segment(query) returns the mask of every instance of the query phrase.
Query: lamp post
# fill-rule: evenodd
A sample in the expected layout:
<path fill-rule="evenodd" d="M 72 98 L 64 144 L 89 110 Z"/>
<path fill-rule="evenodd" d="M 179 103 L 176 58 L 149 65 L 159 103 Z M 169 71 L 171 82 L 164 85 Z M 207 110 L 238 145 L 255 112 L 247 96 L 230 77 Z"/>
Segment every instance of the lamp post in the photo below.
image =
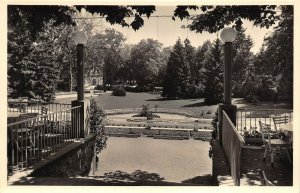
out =
<path fill-rule="evenodd" d="M 225 28 L 221 31 L 220 36 L 221 39 L 224 43 L 224 88 L 224 104 L 230 105 L 231 104 L 231 100 L 232 82 L 232 67 L 233 49 L 232 42 L 235 40 L 237 33 L 233 28 L 232 28 L 229 27 Z"/>
<path fill-rule="evenodd" d="M 220 143 L 222 144 L 222 126 L 223 110 L 224 110 L 230 119 L 233 124 L 236 125 L 236 114 L 237 108 L 234 104 L 233 106 L 231 101 L 232 87 L 232 69 L 233 51 L 233 47 L 232 42 L 235 40 L 237 33 L 234 29 L 230 27 L 226 27 L 221 31 L 220 36 L 221 39 L 224 43 L 224 104 L 220 104 L 219 106 L 218 115 L 219 126 L 218 135 Z"/>
<path fill-rule="evenodd" d="M 72 109 L 71 113 L 72 115 L 72 133 L 74 134 L 73 138 L 85 138 L 89 133 L 90 128 L 89 119 L 89 105 L 90 105 L 88 100 L 84 101 L 84 79 L 85 51 L 85 45 L 87 42 L 87 38 L 86 34 L 82 31 L 75 31 L 72 35 L 72 37 L 77 45 L 77 100 L 73 101 L 72 102 L 72 107 L 76 107 L 80 106 L 79 110 Z"/>
<path fill-rule="evenodd" d="M 72 36 L 74 40 L 77 45 L 77 99 L 78 101 L 83 100 L 84 100 L 84 59 L 85 49 L 85 45 L 87 42 L 87 38 L 86 34 L 82 31 L 77 31 L 73 33 Z"/>

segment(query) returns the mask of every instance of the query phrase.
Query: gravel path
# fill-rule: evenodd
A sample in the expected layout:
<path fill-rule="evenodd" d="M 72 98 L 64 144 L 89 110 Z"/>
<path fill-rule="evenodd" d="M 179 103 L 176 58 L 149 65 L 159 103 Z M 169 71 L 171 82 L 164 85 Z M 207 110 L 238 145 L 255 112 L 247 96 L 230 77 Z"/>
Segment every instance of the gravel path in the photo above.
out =
<path fill-rule="evenodd" d="M 204 176 L 211 175 L 212 169 L 212 160 L 208 157 L 209 146 L 210 148 L 209 142 L 207 142 L 196 140 L 161 140 L 142 137 L 138 138 L 123 138 L 109 137 L 107 144 L 107 148 L 101 152 L 98 170 L 95 175 L 98 176 L 110 176 L 110 177 L 128 174 L 134 175 L 134 173 L 139 173 L 140 177 L 144 176 L 148 180 L 152 178 L 170 182 L 181 182 L 197 178 Z"/>

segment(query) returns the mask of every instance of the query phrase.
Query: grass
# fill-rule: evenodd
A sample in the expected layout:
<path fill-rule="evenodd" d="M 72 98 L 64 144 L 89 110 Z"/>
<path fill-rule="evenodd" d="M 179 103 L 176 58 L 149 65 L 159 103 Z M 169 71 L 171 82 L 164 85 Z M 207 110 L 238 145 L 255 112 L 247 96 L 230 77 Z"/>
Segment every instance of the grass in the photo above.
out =
<path fill-rule="evenodd" d="M 101 96 L 99 95 L 93 96 L 97 103 L 103 110 L 112 109 L 133 108 L 142 107 L 142 105 L 147 105 L 148 103 L 150 107 L 164 108 L 173 109 L 179 109 L 186 110 L 194 112 L 198 115 L 203 113 L 205 117 L 209 118 L 213 117 L 219 105 L 206 105 L 203 98 L 197 99 L 189 99 L 167 100 L 163 100 L 160 96 L 156 94 L 142 93 L 137 93 L 127 92 L 125 96 L 112 96 L 111 93 L 105 93 Z M 280 103 L 274 104 L 271 102 L 266 102 L 255 105 L 250 103 L 246 103 L 243 99 L 237 98 L 233 100 L 233 104 L 238 107 L 257 109 L 291 109 L 291 107 L 285 103 Z M 72 98 L 67 98 L 57 99 L 56 102 L 63 103 L 71 103 L 72 100 L 76 100 L 76 96 Z"/>
<path fill-rule="evenodd" d="M 108 109 L 136 108 L 149 104 L 150 107 L 164 108 L 173 109 L 180 109 L 185 110 L 192 111 L 198 114 L 204 113 L 209 116 L 213 116 L 215 111 L 217 110 L 217 105 L 205 106 L 203 98 L 197 99 L 189 99 L 167 100 L 163 100 L 160 96 L 156 94 L 142 93 L 135 93 L 127 92 L 125 96 L 119 97 L 121 96 L 113 96 L 109 93 L 105 93 L 101 96 L 95 96 L 93 97 L 101 108 L 105 110 Z M 56 102 L 65 103 L 69 103 L 73 100 L 76 100 L 76 97 L 71 98 L 57 99 Z"/>

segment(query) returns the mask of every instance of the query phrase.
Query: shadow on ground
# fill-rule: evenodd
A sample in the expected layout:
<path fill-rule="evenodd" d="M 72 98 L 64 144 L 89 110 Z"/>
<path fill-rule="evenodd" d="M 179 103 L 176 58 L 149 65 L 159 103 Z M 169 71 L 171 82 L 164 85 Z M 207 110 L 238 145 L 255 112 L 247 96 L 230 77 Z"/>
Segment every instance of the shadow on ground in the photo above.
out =
<path fill-rule="evenodd" d="M 198 176 L 182 181 L 182 183 L 186 183 L 198 185 L 203 186 L 211 186 L 213 184 L 213 180 L 212 175 L 208 174 L 202 176 Z"/>
<path fill-rule="evenodd" d="M 93 176 L 73 178 L 66 178 L 44 177 L 24 177 L 10 185 L 46 185 L 67 186 L 71 186 L 69 185 L 76 186 L 193 186 L 206 185 L 210 185 L 211 179 L 211 175 L 198 176 L 187 180 L 182 181 L 182 183 L 169 182 L 165 181 L 163 177 L 158 174 L 154 173 L 150 173 L 146 171 L 137 170 L 132 173 L 129 173 L 118 170 L 118 171 L 106 173 L 102 176 Z"/>
<path fill-rule="evenodd" d="M 170 101 L 181 100 L 179 99 L 170 99 L 164 98 L 160 97 L 162 98 L 155 98 L 144 100 L 147 101 Z"/>
<path fill-rule="evenodd" d="M 274 157 L 274 161 L 275 165 L 273 169 L 271 166 L 270 154 L 268 152 L 265 163 L 263 160 L 264 149 L 245 149 L 242 153 L 242 160 L 241 160 L 243 164 L 241 170 L 242 175 L 241 182 L 242 185 L 261 185 L 260 171 L 263 170 L 265 171 L 265 174 L 269 181 L 270 181 L 277 186 L 293 186 L 293 164 L 289 162 L 287 157 L 283 152 L 280 159 L 275 153 Z"/>
<path fill-rule="evenodd" d="M 199 103 L 188 104 L 181 107 L 198 107 L 207 106 L 211 106 L 204 103 L 206 102 L 197 102 Z"/>

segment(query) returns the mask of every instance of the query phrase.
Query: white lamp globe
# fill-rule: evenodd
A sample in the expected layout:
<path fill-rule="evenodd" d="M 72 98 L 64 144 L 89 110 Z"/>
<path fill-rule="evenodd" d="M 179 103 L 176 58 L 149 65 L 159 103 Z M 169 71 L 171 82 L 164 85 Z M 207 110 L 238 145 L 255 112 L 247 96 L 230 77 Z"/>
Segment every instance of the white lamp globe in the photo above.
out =
<path fill-rule="evenodd" d="M 75 31 L 72 35 L 72 40 L 73 38 L 76 44 L 81 44 L 85 45 L 87 42 L 87 38 L 86 34 L 82 31 Z"/>
<path fill-rule="evenodd" d="M 229 42 L 233 42 L 235 40 L 237 33 L 234 29 L 230 27 L 227 27 L 225 28 L 221 31 L 220 36 L 221 39 L 224 43 Z"/>

